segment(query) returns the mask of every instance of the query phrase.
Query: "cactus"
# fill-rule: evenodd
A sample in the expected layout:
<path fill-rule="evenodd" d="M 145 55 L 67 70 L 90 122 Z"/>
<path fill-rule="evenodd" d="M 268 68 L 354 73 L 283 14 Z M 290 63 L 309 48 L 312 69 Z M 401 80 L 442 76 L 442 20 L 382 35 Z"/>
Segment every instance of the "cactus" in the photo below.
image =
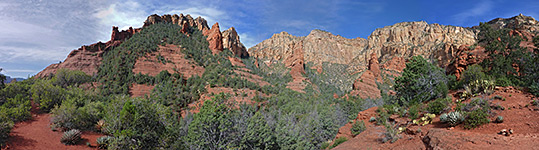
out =
<path fill-rule="evenodd" d="M 451 126 L 455 126 L 464 121 L 465 117 L 459 112 L 458 111 L 454 111 L 447 114 L 443 114 L 440 117 L 441 122 L 443 122 L 449 124 Z M 445 117 L 442 117 L 443 116 Z"/>
<path fill-rule="evenodd" d="M 102 136 L 96 139 L 97 144 L 100 149 L 107 149 L 108 145 L 112 139 L 114 137 L 108 136 Z"/>
<path fill-rule="evenodd" d="M 73 145 L 82 140 L 81 135 L 81 131 L 80 131 L 76 129 L 71 129 L 73 130 L 66 131 L 61 138 L 61 142 L 65 144 L 66 145 Z"/>

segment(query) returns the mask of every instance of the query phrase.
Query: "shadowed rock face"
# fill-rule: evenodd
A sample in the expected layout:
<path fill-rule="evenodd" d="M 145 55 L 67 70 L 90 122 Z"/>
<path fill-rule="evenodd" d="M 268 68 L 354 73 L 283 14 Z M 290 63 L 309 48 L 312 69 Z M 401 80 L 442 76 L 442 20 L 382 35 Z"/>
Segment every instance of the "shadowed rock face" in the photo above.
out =
<path fill-rule="evenodd" d="M 223 48 L 228 49 L 238 56 L 238 57 L 245 58 L 249 57 L 249 53 L 247 51 L 246 47 L 240 42 L 240 38 L 236 31 L 234 27 L 230 27 L 230 28 L 222 32 L 222 34 L 223 40 L 222 38 L 223 44 Z"/>

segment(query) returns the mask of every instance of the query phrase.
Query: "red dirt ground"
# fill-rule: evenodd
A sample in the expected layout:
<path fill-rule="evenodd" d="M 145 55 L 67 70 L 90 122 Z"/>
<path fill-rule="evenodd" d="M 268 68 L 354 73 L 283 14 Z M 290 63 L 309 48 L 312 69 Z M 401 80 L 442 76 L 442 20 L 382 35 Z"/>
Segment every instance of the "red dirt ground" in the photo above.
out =
<path fill-rule="evenodd" d="M 354 137 L 352 136 L 350 131 L 352 124 L 349 123 L 339 129 L 337 137 L 347 137 L 347 141 L 334 148 L 337 149 L 536 149 L 539 145 L 539 114 L 539 106 L 533 106 L 529 103 L 533 100 L 539 100 L 538 98 L 526 93 L 512 87 L 500 87 L 492 94 L 487 97 L 492 98 L 497 95 L 501 96 L 507 100 L 495 99 L 491 101 L 491 106 L 499 105 L 505 107 L 505 110 L 493 110 L 494 113 L 489 117 L 493 121 L 499 115 L 504 117 L 504 123 L 490 123 L 471 130 L 464 129 L 463 124 L 458 125 L 453 128 L 439 122 L 439 115 L 433 119 L 433 123 L 424 126 L 420 126 L 408 124 L 411 120 L 407 118 L 401 118 L 395 115 L 391 116 L 397 123 L 406 126 L 408 130 L 404 133 L 398 134 L 402 137 L 394 143 L 382 143 L 380 140 L 386 131 L 385 127 L 375 125 L 369 121 L 370 117 L 376 117 L 375 107 L 360 112 L 354 121 L 364 120 L 367 130 Z M 503 129 L 514 129 L 514 134 L 507 136 L 496 134 Z M 456 95 L 457 92 L 451 92 L 450 95 Z M 468 99 L 463 103 L 468 103 L 472 100 Z M 419 128 L 422 132 L 416 133 Z M 457 99 L 453 98 L 454 102 Z"/>
<path fill-rule="evenodd" d="M 60 138 L 62 137 L 62 132 L 55 132 L 51 130 L 50 125 L 50 114 L 36 114 L 37 111 L 35 105 L 34 105 L 32 109 L 32 119 L 22 122 L 16 123 L 12 131 L 8 140 L 7 145 L 4 149 L 15 150 L 25 150 L 29 149 L 36 150 L 57 150 L 61 149 L 66 150 L 74 150 L 93 149 L 97 149 L 96 139 L 101 136 L 103 136 L 102 134 L 90 132 L 83 132 L 82 136 L 83 140 L 76 145 L 65 145 L 60 142 Z M 90 142 L 92 147 L 86 146 L 86 142 Z"/>

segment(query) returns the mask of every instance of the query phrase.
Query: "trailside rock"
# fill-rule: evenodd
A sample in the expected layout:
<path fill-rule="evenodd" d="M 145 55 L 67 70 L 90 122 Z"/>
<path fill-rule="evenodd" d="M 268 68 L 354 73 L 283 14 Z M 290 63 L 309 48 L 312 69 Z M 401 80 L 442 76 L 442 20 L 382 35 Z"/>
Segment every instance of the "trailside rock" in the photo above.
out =
<path fill-rule="evenodd" d="M 249 53 L 247 51 L 246 47 L 240 42 L 240 38 L 237 33 L 234 27 L 230 27 L 230 28 L 222 32 L 222 34 L 223 40 L 222 38 L 223 44 L 223 48 L 227 48 L 231 51 L 237 56 L 243 58 L 249 57 Z"/>

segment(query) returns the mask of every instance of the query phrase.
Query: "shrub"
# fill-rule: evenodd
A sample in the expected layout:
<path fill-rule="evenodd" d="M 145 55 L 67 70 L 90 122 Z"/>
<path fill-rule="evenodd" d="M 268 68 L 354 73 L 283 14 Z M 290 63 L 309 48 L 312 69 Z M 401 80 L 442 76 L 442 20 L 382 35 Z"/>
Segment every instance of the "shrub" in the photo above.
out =
<path fill-rule="evenodd" d="M 461 80 L 458 82 L 461 82 L 462 85 L 466 85 L 469 84 L 474 81 L 479 80 L 484 80 L 488 79 L 486 74 L 483 72 L 483 68 L 479 65 L 478 64 L 474 64 L 474 65 L 469 66 L 463 71 Z"/>
<path fill-rule="evenodd" d="M 371 117 L 369 120 L 369 122 L 375 122 L 376 120 L 376 118 L 375 117 Z"/>
<path fill-rule="evenodd" d="M 14 123 L 13 122 L 5 113 L 1 112 L 0 113 L 0 146 L 4 146 L 3 145 L 7 140 L 9 136 L 9 132 L 10 133 L 12 128 L 13 128 Z"/>
<path fill-rule="evenodd" d="M 415 56 L 410 59 L 410 62 L 406 63 L 406 68 L 402 71 L 402 76 L 395 78 L 395 89 L 397 93 L 398 100 L 399 101 L 395 102 L 401 105 L 408 106 L 415 103 L 421 103 L 436 98 L 444 97 L 447 95 L 448 89 L 447 83 L 448 79 L 444 71 L 440 68 L 428 62 L 421 56 Z"/>
<path fill-rule="evenodd" d="M 459 124 L 465 120 L 464 114 L 463 116 L 459 111 L 455 111 L 445 114 L 445 113 L 440 116 L 440 120 L 442 123 L 446 123 L 450 126 L 455 126 Z"/>
<path fill-rule="evenodd" d="M 468 117 L 465 119 L 464 124 L 464 128 L 468 129 L 472 129 L 484 124 L 489 123 L 488 114 L 485 110 L 480 109 L 476 109 L 468 114 Z"/>
<path fill-rule="evenodd" d="M 96 142 L 97 144 L 99 149 L 107 149 L 108 146 L 113 137 L 109 136 L 102 136 L 98 138 L 97 137 Z"/>
<path fill-rule="evenodd" d="M 352 124 L 351 132 L 353 136 L 355 136 L 366 130 L 366 128 L 365 124 L 363 120 L 359 121 L 354 122 L 353 126 Z"/>
<path fill-rule="evenodd" d="M 445 98 L 440 98 L 433 101 L 429 103 L 427 107 L 427 111 L 430 113 L 436 114 L 440 114 L 447 110 L 449 107 L 450 102 L 451 104 L 451 98 L 449 97 Z"/>
<path fill-rule="evenodd" d="M 81 136 L 82 132 L 81 134 L 80 130 L 75 129 L 71 129 L 73 130 L 66 131 L 61 138 L 61 142 L 65 144 L 66 145 L 73 145 L 82 140 Z"/>
<path fill-rule="evenodd" d="M 409 107 L 408 112 L 409 118 L 413 120 L 419 118 L 419 117 L 421 110 L 422 104 L 420 103 L 416 104 L 415 104 Z"/>
<path fill-rule="evenodd" d="M 386 123 L 385 128 L 386 126 L 386 132 L 384 133 L 384 137 L 382 138 L 382 142 L 384 143 L 390 141 L 388 142 L 393 143 L 399 139 L 400 139 L 398 127 L 391 123 Z"/>
<path fill-rule="evenodd" d="M 323 142 L 320 148 L 321 149 L 327 149 L 330 145 L 332 143 L 328 142 Z"/>
<path fill-rule="evenodd" d="M 495 123 L 503 123 L 504 119 L 502 116 L 497 116 L 495 121 L 497 122 Z"/>
<path fill-rule="evenodd" d="M 347 141 L 348 139 L 345 137 L 340 137 L 338 138 L 334 141 L 333 145 L 331 145 L 330 149 L 334 148 L 339 145 Z"/>
<path fill-rule="evenodd" d="M 45 80 L 41 80 L 39 81 L 38 81 L 32 85 L 31 90 L 33 100 L 39 104 L 40 111 L 47 112 L 49 112 L 56 105 L 60 105 L 63 100 L 65 100 L 66 96 L 66 91 L 62 87 L 53 85 L 50 81 Z"/>
<path fill-rule="evenodd" d="M 18 94 L 13 98 L 8 98 L 7 100 L 4 104 L 0 106 L 0 110 L 1 112 L 5 112 L 8 117 L 14 121 L 23 121 L 28 119 L 32 117 L 30 111 L 31 107 L 30 100 L 20 94 Z"/>
<path fill-rule="evenodd" d="M 53 78 L 54 82 L 53 83 L 54 85 L 58 85 L 64 87 L 66 87 L 72 85 L 76 85 L 84 83 L 91 81 L 92 77 L 88 75 L 84 72 L 79 70 L 59 69 L 56 73 L 55 77 Z"/>

